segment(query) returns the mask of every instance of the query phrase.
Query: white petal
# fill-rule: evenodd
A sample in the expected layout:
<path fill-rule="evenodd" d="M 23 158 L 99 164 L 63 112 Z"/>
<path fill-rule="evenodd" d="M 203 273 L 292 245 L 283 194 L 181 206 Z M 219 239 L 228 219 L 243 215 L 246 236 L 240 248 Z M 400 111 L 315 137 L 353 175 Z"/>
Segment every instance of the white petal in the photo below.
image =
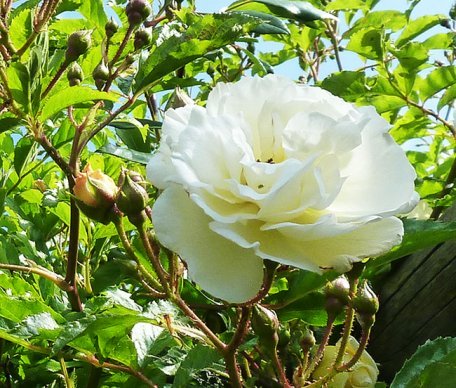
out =
<path fill-rule="evenodd" d="M 400 243 L 403 233 L 403 223 L 397 218 L 391 217 L 384 219 L 375 219 L 367 220 L 365 224 L 357 225 L 353 223 L 345 224 L 318 223 L 306 225 L 288 224 L 277 224 L 276 228 L 270 227 L 262 230 L 258 221 L 251 221 L 243 225 L 237 224 L 229 225 L 215 222 L 211 224 L 211 229 L 242 246 L 248 248 L 253 248 L 260 257 L 307 270 L 319 272 L 323 269 L 333 268 L 340 272 L 347 272 L 351 267 L 352 263 L 367 257 L 374 257 L 387 252 L 394 246 Z"/>
<path fill-rule="evenodd" d="M 349 219 L 374 214 L 385 216 L 406 212 L 408 208 L 412 208 L 416 203 L 417 196 L 414 192 L 414 180 L 416 176 L 415 171 L 408 161 L 403 150 L 398 146 L 387 132 L 388 124 L 375 112 L 374 108 L 364 108 L 363 110 L 371 119 L 365 127 L 362 133 L 362 144 L 354 150 L 346 164 L 341 170 L 341 175 L 347 177 L 338 196 L 333 203 L 329 206 L 329 210 L 335 212 L 340 218 Z"/>
<path fill-rule="evenodd" d="M 263 277 L 263 267 L 262 260 L 251 250 L 245 249 L 220 236 L 209 229 L 210 218 L 195 204 L 190 200 L 186 192 L 177 187 L 168 187 L 156 201 L 153 208 L 153 219 L 155 231 L 159 240 L 163 245 L 179 254 L 187 263 L 190 277 L 200 285 L 206 291 L 217 297 L 233 303 L 244 302 L 254 297 L 258 292 L 261 286 Z"/>

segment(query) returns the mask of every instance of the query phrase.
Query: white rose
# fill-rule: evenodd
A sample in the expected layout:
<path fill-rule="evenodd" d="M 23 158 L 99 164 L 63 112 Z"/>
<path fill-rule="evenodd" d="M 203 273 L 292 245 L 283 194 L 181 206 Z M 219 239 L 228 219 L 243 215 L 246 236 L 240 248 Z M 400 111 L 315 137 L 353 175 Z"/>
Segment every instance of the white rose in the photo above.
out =
<path fill-rule="evenodd" d="M 379 371 L 375 362 L 369 354 L 364 350 L 360 358 L 352 368 L 348 372 L 338 373 L 327 385 L 328 388 L 374 388 L 378 377 Z M 319 379 L 327 374 L 335 361 L 340 345 L 340 341 L 334 346 L 326 346 L 323 358 L 312 375 L 315 379 Z M 354 356 L 359 346 L 359 344 L 356 339 L 350 336 L 344 353 L 343 362 L 346 363 Z"/>
<path fill-rule="evenodd" d="M 382 254 L 401 241 L 403 230 L 402 222 L 393 215 L 407 212 L 416 204 L 418 197 L 414 190 L 415 173 L 404 153 L 387 132 L 390 125 L 371 107 L 358 108 L 319 88 L 299 85 L 285 78 L 270 75 L 263 78 L 244 78 L 237 83 L 218 84 L 209 95 L 206 108 L 194 105 L 167 111 L 163 126 L 160 147 L 147 166 L 148 178 L 163 191 L 153 207 L 153 220 L 156 234 L 162 244 L 178 253 L 187 263 L 190 277 L 211 294 L 230 302 L 243 302 L 255 296 L 261 287 L 263 274 L 262 258 L 318 273 L 331 268 L 341 272 L 348 271 L 353 263 L 363 258 Z"/>

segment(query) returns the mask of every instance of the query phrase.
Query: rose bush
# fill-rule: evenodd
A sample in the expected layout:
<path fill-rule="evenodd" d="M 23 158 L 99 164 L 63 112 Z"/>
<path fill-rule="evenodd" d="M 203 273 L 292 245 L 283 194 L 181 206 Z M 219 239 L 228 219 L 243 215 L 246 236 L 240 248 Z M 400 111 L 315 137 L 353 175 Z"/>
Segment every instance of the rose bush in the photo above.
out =
<path fill-rule="evenodd" d="M 319 273 L 329 268 L 342 272 L 349 271 L 353 262 L 382 254 L 401 241 L 404 225 L 393 215 L 411 211 L 418 199 L 414 189 L 415 173 L 402 150 L 388 134 L 389 124 L 371 107 L 356 107 L 320 88 L 299 85 L 285 78 L 271 75 L 265 77 L 244 78 L 237 83 L 217 85 L 208 98 L 206 108 L 194 105 L 168 110 L 164 122 L 160 147 L 147 166 L 148 177 L 154 185 L 163 191 L 153 206 L 153 219 L 156 235 L 163 245 L 177 252 L 187 263 L 190 277 L 211 294 L 230 302 L 243 302 L 256 295 L 262 284 L 264 259 Z"/>
<path fill-rule="evenodd" d="M 327 385 L 328 388 L 340 388 L 344 387 L 351 388 L 373 388 L 376 384 L 379 372 L 377 365 L 370 355 L 364 350 L 360 358 L 348 372 L 338 373 Z M 340 344 L 339 342 L 336 346 L 326 346 L 323 358 L 315 371 L 312 376 L 316 379 L 323 377 L 327 374 L 336 358 Z M 359 344 L 355 338 L 350 336 L 344 353 L 343 362 L 348 362 L 355 354 L 359 346 Z"/>

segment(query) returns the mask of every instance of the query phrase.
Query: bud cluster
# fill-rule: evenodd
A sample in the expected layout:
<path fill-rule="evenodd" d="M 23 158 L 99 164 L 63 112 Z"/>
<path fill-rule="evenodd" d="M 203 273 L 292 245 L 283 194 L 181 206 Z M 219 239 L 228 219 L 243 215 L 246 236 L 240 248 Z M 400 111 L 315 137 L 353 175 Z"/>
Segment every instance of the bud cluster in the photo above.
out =
<path fill-rule="evenodd" d="M 141 215 L 143 214 L 149 200 L 142 176 L 136 172 L 123 169 L 120 175 L 118 186 L 113 179 L 99 170 L 93 170 L 88 163 L 83 171 L 75 178 L 75 184 L 73 188 L 73 193 L 79 209 L 91 219 L 107 224 L 112 220 L 112 216 L 120 211 L 131 219 L 144 219 Z"/>
<path fill-rule="evenodd" d="M 375 323 L 375 315 L 379 308 L 378 298 L 373 291 L 365 281 L 359 286 L 355 295 L 353 296 L 350 295 L 350 283 L 346 276 L 342 275 L 326 285 L 325 292 L 326 299 L 325 306 L 328 316 L 334 318 L 339 314 L 343 312 L 346 307 L 352 306 L 356 313 L 357 320 L 363 329 L 368 329 Z"/>

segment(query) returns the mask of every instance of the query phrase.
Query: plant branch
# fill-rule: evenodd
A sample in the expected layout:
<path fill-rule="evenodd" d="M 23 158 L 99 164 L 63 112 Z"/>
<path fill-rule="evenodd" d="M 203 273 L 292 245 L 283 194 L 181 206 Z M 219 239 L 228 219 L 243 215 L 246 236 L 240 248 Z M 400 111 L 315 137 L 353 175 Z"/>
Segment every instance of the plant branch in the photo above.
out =
<path fill-rule="evenodd" d="M 0 263 L 0 269 L 4 269 L 7 270 L 20 272 L 31 273 L 38 275 L 48 280 L 49 280 L 62 290 L 67 292 L 71 290 L 71 286 L 67 283 L 63 277 L 45 268 L 38 265 L 34 262 L 30 260 L 27 260 L 30 266 L 26 266 L 7 264 Z"/>

